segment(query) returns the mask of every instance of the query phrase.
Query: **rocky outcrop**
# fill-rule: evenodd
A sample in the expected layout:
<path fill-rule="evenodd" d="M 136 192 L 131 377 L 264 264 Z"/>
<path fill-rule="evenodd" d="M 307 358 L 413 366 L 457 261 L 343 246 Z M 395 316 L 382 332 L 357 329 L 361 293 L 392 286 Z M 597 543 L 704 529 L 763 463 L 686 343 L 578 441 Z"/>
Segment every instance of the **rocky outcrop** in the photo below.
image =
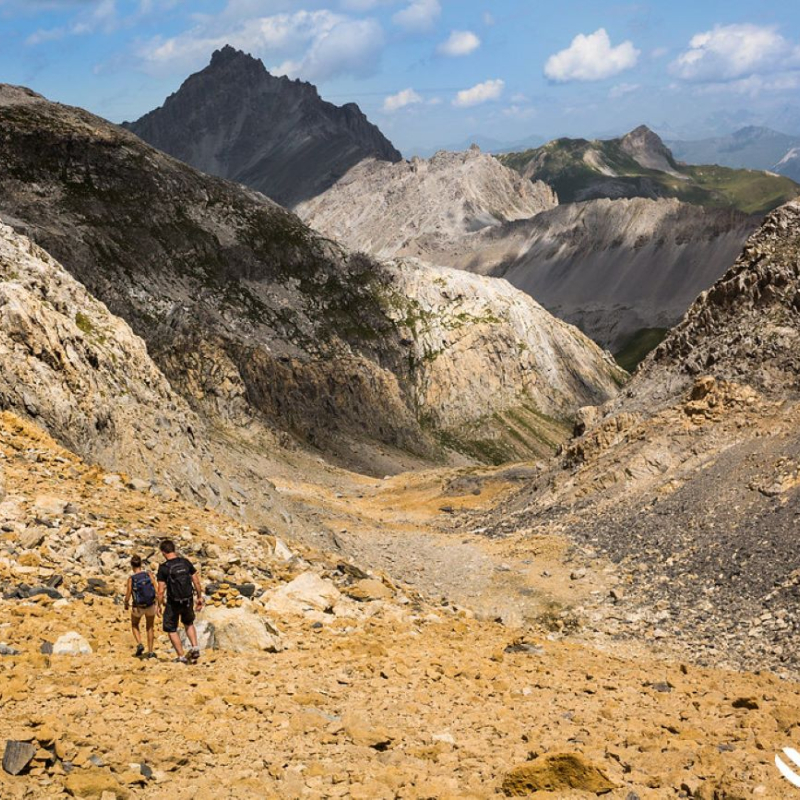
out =
<path fill-rule="evenodd" d="M 213 471 L 213 460 L 201 422 L 150 359 L 144 342 L 42 249 L 0 223 L 0 405 L 37 421 L 69 448 L 110 470 L 126 472 L 153 489 L 177 489 L 186 496 L 198 496 L 210 502 L 213 496 L 206 485 L 212 478 L 219 492 L 224 483 Z"/>
<path fill-rule="evenodd" d="M 272 448 L 297 442 L 317 448 L 348 467 L 386 472 L 411 455 L 428 461 L 448 458 L 447 445 L 462 446 L 443 435 L 450 429 L 527 401 L 529 384 L 554 382 L 556 403 L 564 411 L 611 396 L 621 375 L 594 345 L 572 329 L 544 326 L 541 334 L 529 333 L 545 316 L 530 304 L 531 319 L 521 326 L 508 320 L 525 305 L 507 303 L 508 286 L 486 283 L 477 302 L 467 296 L 476 291 L 469 282 L 451 292 L 452 280 L 419 264 L 412 281 L 408 269 L 350 255 L 305 227 L 298 218 L 244 187 L 204 175 L 142 143 L 136 136 L 78 109 L 52 104 L 26 90 L 6 86 L 0 92 L 0 118 L 5 134 L 0 146 L 0 212 L 12 226 L 29 234 L 144 338 L 156 365 L 201 418 L 240 437 L 261 430 Z M 482 310 L 472 343 L 483 348 L 471 354 L 473 370 L 458 378 L 463 399 L 450 403 L 440 368 L 450 353 L 461 352 L 475 306 Z M 562 358 L 563 341 L 571 335 L 591 366 L 590 374 L 567 379 L 576 366 Z M 542 356 L 530 361 L 508 358 L 532 346 L 537 335 Z M 437 334 L 435 354 L 422 336 L 447 327 L 450 334 Z M 524 373 L 514 401 L 512 381 Z M 570 385 L 576 393 L 572 401 L 560 390 Z M 439 390 L 423 394 L 419 387 L 433 385 Z M 533 376 L 532 363 L 545 370 Z M 476 396 L 473 413 L 467 399 Z"/>
<path fill-rule="evenodd" d="M 748 241 L 732 268 L 694 303 L 681 322 L 643 365 L 634 393 L 640 403 L 670 399 L 684 392 L 698 376 L 706 374 L 718 379 L 748 384 L 767 396 L 781 399 L 797 397 L 800 359 L 800 202 L 789 203 L 772 213 Z"/>
<path fill-rule="evenodd" d="M 323 195 L 298 207 L 298 213 L 313 227 L 351 248 L 386 257 L 411 255 L 427 262 L 505 278 L 563 319 L 578 326 L 594 340 L 616 351 L 641 328 L 667 328 L 676 323 L 692 301 L 726 271 L 758 221 L 731 209 L 698 208 L 675 200 L 600 200 L 556 206 L 556 198 L 545 184 L 526 181 L 493 159 L 474 151 L 463 154 L 441 153 L 429 160 L 394 165 L 363 161 Z M 641 158 L 655 158 L 661 151 L 649 142 L 646 128 L 641 136 L 630 134 L 625 140 Z"/>
<path fill-rule="evenodd" d="M 315 87 L 308 83 L 270 75 L 261 61 L 227 45 L 214 53 L 208 67 L 186 79 L 178 91 L 169 97 L 162 106 L 125 126 L 152 145 L 207 173 L 237 181 L 261 192 L 284 206 L 290 207 L 327 189 L 352 166 L 369 157 L 394 161 L 400 161 L 400 154 L 375 126 L 371 124 L 354 103 L 339 107 L 321 100 Z"/>
<path fill-rule="evenodd" d="M 491 157 L 474 148 L 462 153 L 439 152 L 429 160 L 415 159 L 394 164 L 372 160 L 365 161 L 353 168 L 326 193 L 299 206 L 296 211 L 308 224 L 352 249 L 362 250 L 378 257 L 411 256 L 456 267 L 452 260 L 443 262 L 435 257 L 438 252 L 451 250 L 461 244 L 460 252 L 467 252 L 470 246 L 462 239 L 479 231 L 500 226 L 509 221 L 525 219 L 558 205 L 554 192 L 546 184 L 526 180 Z"/>
<path fill-rule="evenodd" d="M 677 165 L 671 152 L 658 135 L 643 124 L 627 134 L 620 139 L 620 149 L 632 158 L 643 168 L 680 176 Z"/>

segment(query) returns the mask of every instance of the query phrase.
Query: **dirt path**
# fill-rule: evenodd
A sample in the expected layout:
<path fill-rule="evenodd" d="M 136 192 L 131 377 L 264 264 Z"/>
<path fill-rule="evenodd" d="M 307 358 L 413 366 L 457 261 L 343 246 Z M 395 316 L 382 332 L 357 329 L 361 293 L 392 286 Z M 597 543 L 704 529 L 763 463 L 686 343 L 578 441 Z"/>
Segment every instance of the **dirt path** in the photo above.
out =
<path fill-rule="evenodd" d="M 436 602 L 450 602 L 468 609 L 483 619 L 502 619 L 506 624 L 520 626 L 563 613 L 571 607 L 596 604 L 598 598 L 606 595 L 611 581 L 606 564 L 579 558 L 567 541 L 556 536 L 533 537 L 524 549 L 512 546 L 508 541 L 488 539 L 471 519 L 471 513 L 486 511 L 515 488 L 525 466 L 491 470 L 435 470 L 403 474 L 381 481 L 343 473 L 326 486 L 293 483 L 285 479 L 278 489 L 292 502 L 302 506 L 319 524 L 319 532 L 311 543 L 386 572 L 390 577 L 412 585 Z"/>

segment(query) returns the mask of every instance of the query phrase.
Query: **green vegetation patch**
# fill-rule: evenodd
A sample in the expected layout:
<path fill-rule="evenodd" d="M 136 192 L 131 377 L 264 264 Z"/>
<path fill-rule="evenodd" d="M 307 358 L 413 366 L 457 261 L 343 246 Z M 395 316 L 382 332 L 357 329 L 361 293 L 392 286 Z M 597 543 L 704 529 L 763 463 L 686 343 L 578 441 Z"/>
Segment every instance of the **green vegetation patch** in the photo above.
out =
<path fill-rule="evenodd" d="M 84 334 L 91 335 L 95 330 L 94 326 L 88 316 L 87 316 L 81 312 L 77 312 L 75 316 L 75 324 Z"/>
<path fill-rule="evenodd" d="M 620 366 L 628 372 L 633 372 L 642 360 L 663 341 L 669 329 L 665 328 L 644 328 L 639 330 L 629 338 L 618 352 L 614 354 L 615 359 Z"/>

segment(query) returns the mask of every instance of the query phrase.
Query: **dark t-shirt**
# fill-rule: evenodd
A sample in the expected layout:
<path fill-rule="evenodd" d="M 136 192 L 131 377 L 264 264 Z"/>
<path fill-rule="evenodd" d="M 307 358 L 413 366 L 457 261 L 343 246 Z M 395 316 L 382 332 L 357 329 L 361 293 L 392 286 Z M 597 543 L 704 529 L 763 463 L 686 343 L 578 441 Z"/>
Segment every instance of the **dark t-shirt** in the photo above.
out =
<path fill-rule="evenodd" d="M 186 564 L 190 575 L 196 574 L 196 569 L 188 559 L 181 557 L 177 557 L 173 559 L 168 559 L 161 563 L 157 572 L 157 581 L 165 583 L 169 592 L 169 575 L 171 570 L 175 568 L 179 564 Z M 167 597 L 167 601 L 172 598 Z"/>

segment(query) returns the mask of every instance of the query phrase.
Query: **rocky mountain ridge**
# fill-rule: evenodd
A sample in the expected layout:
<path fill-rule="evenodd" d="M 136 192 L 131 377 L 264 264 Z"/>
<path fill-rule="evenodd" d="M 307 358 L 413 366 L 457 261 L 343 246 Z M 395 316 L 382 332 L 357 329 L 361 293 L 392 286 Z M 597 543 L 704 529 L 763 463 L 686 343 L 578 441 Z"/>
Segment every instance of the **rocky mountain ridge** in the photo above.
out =
<path fill-rule="evenodd" d="M 620 397 L 602 407 L 582 410 L 576 438 L 563 450 L 561 459 L 541 472 L 536 481 L 499 509 L 488 535 L 518 532 L 517 550 L 524 550 L 527 530 L 564 534 L 578 546 L 608 558 L 628 574 L 633 598 L 651 610 L 628 620 L 618 633 L 654 638 L 671 637 L 690 644 L 705 661 L 738 667 L 764 664 L 790 675 L 799 664 L 793 643 L 798 633 L 795 608 L 800 589 L 800 567 L 793 542 L 800 491 L 800 455 L 797 351 L 800 332 L 800 203 L 792 202 L 774 211 L 748 242 L 733 267 L 692 305 L 682 321 L 644 362 Z"/>
<path fill-rule="evenodd" d="M 500 226 L 507 222 L 529 218 L 556 206 L 558 202 L 554 192 L 545 184 L 524 179 L 475 147 L 463 153 L 439 152 L 429 160 L 416 158 L 394 164 L 368 159 L 353 168 L 327 192 L 298 206 L 297 213 L 312 226 L 350 248 L 365 251 L 377 257 L 417 256 L 425 260 L 455 266 L 459 265 L 430 258 L 431 253 L 451 247 L 454 241 L 479 231 Z"/>
<path fill-rule="evenodd" d="M 187 78 L 177 92 L 167 98 L 162 106 L 124 126 L 152 145 L 204 172 L 239 182 L 261 192 L 282 205 L 290 207 L 325 190 L 357 163 L 369 157 L 399 162 L 401 155 L 354 103 L 339 107 L 321 100 L 315 87 L 308 83 L 270 75 L 261 61 L 226 45 L 213 54 L 209 66 Z"/>
<path fill-rule="evenodd" d="M 726 270 L 758 221 L 732 209 L 699 208 L 673 199 L 598 200 L 557 205 L 554 193 L 542 182 L 530 183 L 490 157 L 474 151 L 463 154 L 438 154 L 432 160 L 389 164 L 365 161 L 322 195 L 298 207 L 298 212 L 308 224 L 348 247 L 382 257 L 406 256 L 486 275 L 501 276 L 542 303 L 550 312 L 576 325 L 596 341 L 616 351 L 641 329 L 667 328 L 676 323 L 691 302 Z M 639 138 L 631 137 L 625 145 L 650 160 L 666 157 L 643 132 Z"/>
<path fill-rule="evenodd" d="M 132 485 L 168 496 L 176 491 L 183 497 L 232 509 L 228 501 L 231 476 L 222 477 L 202 421 L 173 389 L 149 357 L 144 342 L 39 247 L 0 223 L 0 352 L 3 366 L 0 372 L 0 402 L 3 408 L 35 419 L 58 437 L 65 446 L 113 472 L 121 471 L 132 477 Z M 281 506 L 279 501 L 266 486 L 263 506 Z"/>

